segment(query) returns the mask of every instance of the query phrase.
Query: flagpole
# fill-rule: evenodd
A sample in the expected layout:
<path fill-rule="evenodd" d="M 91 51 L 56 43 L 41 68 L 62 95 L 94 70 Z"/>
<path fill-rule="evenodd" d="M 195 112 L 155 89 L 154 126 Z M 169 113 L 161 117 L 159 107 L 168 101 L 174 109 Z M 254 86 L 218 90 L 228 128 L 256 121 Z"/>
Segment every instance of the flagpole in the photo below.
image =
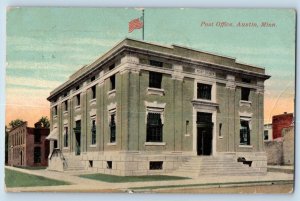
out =
<path fill-rule="evenodd" d="M 145 23 L 144 14 L 144 8 L 142 11 L 143 20 L 143 24 L 142 37 L 143 42 L 144 40 L 144 28 L 145 24 L 144 21 Z"/>

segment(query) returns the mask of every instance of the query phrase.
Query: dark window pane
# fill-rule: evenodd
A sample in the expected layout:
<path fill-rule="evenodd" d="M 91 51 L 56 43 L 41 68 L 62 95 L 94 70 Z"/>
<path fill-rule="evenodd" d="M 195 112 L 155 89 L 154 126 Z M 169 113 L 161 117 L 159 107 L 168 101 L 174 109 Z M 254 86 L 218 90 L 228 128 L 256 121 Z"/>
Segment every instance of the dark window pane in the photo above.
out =
<path fill-rule="evenodd" d="M 250 89 L 248 88 L 241 88 L 241 100 L 249 101 L 249 99 Z"/>
<path fill-rule="evenodd" d="M 149 169 L 152 170 L 159 170 L 163 169 L 163 161 L 150 161 L 149 165 Z"/>
<path fill-rule="evenodd" d="M 67 99 L 64 103 L 64 108 L 66 112 L 68 109 L 68 102 Z"/>
<path fill-rule="evenodd" d="M 65 127 L 64 130 L 64 147 L 68 147 L 68 127 Z"/>
<path fill-rule="evenodd" d="M 149 87 L 154 88 L 161 88 L 162 76 L 162 74 L 160 73 L 153 72 L 149 72 Z"/>
<path fill-rule="evenodd" d="M 152 66 L 163 67 L 163 62 L 152 60 L 150 60 L 150 65 Z"/>
<path fill-rule="evenodd" d="M 96 86 L 94 86 L 90 89 L 92 89 L 92 99 L 95 99 L 96 97 Z"/>
<path fill-rule="evenodd" d="M 160 114 L 152 113 L 148 113 L 147 120 L 147 132 L 146 141 L 149 142 L 162 142 L 163 138 L 162 140 L 163 130 L 163 126 L 161 120 L 161 116 Z"/>
<path fill-rule="evenodd" d="M 205 84 L 199 83 L 197 85 L 197 99 L 202 99 L 211 100 L 211 93 L 212 85 Z"/>
<path fill-rule="evenodd" d="M 110 90 L 114 90 L 115 88 L 115 75 L 112 75 L 110 78 Z"/>
<path fill-rule="evenodd" d="M 93 141 L 90 143 L 95 144 L 96 144 L 96 121 L 94 120 L 92 120 L 91 135 L 92 133 L 91 137 L 91 141 Z"/>
<path fill-rule="evenodd" d="M 40 163 L 41 161 L 41 148 L 39 147 L 34 147 L 34 163 Z"/>
<path fill-rule="evenodd" d="M 115 118 L 115 114 L 113 114 L 111 115 L 110 126 L 110 142 L 112 143 L 116 141 L 116 127 Z"/>
<path fill-rule="evenodd" d="M 77 94 L 76 97 L 77 101 L 77 105 L 80 105 L 80 94 Z"/>
<path fill-rule="evenodd" d="M 249 121 L 241 120 L 240 123 L 240 144 L 243 145 L 250 145 L 250 134 Z"/>
<path fill-rule="evenodd" d="M 212 121 L 212 113 L 197 112 L 197 123 L 211 123 Z"/>

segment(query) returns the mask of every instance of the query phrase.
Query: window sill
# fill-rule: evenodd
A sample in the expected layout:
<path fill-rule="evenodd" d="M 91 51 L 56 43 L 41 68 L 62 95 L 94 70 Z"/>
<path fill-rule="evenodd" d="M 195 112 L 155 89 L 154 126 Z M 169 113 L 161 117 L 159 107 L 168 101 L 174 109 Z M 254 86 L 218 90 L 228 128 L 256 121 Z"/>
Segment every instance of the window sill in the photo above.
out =
<path fill-rule="evenodd" d="M 241 100 L 240 101 L 240 106 L 249 106 L 250 107 L 252 103 L 251 101 Z"/>
<path fill-rule="evenodd" d="M 75 110 L 80 110 L 80 105 L 76 106 L 75 105 Z"/>
<path fill-rule="evenodd" d="M 63 147 L 63 150 L 69 150 L 69 147 Z"/>
<path fill-rule="evenodd" d="M 64 111 L 63 114 L 66 115 L 68 114 L 68 111 Z"/>
<path fill-rule="evenodd" d="M 96 98 L 89 101 L 90 103 L 90 105 L 96 105 L 96 99 Z"/>
<path fill-rule="evenodd" d="M 155 95 L 164 96 L 164 89 L 157 88 L 153 88 L 149 87 L 147 89 L 147 95 Z"/>
<path fill-rule="evenodd" d="M 223 139 L 223 136 L 219 136 L 219 139 Z"/>
<path fill-rule="evenodd" d="M 111 142 L 106 144 L 109 146 L 114 146 L 118 144 L 115 142 Z"/>
<path fill-rule="evenodd" d="M 165 146 L 166 144 L 166 142 L 145 142 L 144 145 L 147 146 Z"/>
<path fill-rule="evenodd" d="M 239 145 L 239 148 L 251 148 L 249 149 L 253 148 L 253 145 Z"/>
<path fill-rule="evenodd" d="M 93 148 L 97 147 L 97 144 L 93 144 L 89 145 L 89 147 Z"/>
<path fill-rule="evenodd" d="M 116 89 L 115 89 L 108 91 L 107 94 L 109 98 L 110 98 L 114 97 L 116 93 Z"/>
<path fill-rule="evenodd" d="M 191 135 L 188 133 L 187 132 L 184 136 L 186 137 L 190 137 Z"/>
<path fill-rule="evenodd" d="M 53 119 L 57 119 L 57 116 L 59 115 L 55 115 L 54 114 Z"/>

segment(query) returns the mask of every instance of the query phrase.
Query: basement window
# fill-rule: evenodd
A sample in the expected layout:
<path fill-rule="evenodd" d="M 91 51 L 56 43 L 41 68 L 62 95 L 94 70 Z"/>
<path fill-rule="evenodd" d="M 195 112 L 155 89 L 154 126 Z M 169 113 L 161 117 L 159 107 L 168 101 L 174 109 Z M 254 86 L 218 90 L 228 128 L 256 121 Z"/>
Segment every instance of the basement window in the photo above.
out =
<path fill-rule="evenodd" d="M 163 161 L 150 161 L 149 165 L 149 169 L 152 170 L 162 170 L 163 168 Z"/>
<path fill-rule="evenodd" d="M 89 160 L 89 167 L 93 167 L 93 160 Z"/>
<path fill-rule="evenodd" d="M 112 161 L 107 161 L 107 169 L 112 169 Z"/>

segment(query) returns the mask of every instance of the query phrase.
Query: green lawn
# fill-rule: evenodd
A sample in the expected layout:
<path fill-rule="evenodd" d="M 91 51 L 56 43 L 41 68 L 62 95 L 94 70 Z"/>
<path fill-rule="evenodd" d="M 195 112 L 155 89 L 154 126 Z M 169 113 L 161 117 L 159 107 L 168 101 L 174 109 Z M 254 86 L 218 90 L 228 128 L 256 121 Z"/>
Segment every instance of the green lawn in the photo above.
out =
<path fill-rule="evenodd" d="M 48 168 L 45 166 L 40 166 L 32 167 L 18 166 L 14 166 L 14 167 L 23 169 L 36 170 L 42 170 Z"/>
<path fill-rule="evenodd" d="M 170 176 L 160 175 L 142 176 L 119 176 L 103 174 L 97 173 L 99 174 L 90 174 L 80 175 L 79 177 L 91 179 L 98 180 L 106 182 L 115 183 L 136 182 L 159 181 L 170 180 L 178 180 L 189 179 L 191 178 L 184 177 Z"/>
<path fill-rule="evenodd" d="M 64 185 L 68 185 L 69 183 L 62 181 L 50 179 L 40 176 L 31 175 L 29 174 L 23 173 L 5 168 L 5 179 L 6 187 L 22 187 L 41 186 L 47 186 Z"/>

